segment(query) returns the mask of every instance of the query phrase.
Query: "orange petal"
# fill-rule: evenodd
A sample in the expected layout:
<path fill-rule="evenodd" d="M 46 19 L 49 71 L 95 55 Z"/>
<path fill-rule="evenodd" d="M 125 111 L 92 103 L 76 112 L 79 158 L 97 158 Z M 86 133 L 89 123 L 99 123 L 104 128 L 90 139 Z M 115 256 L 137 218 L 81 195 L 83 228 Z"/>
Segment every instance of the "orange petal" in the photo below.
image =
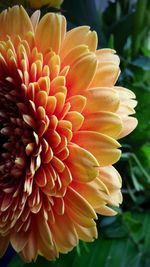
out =
<path fill-rule="evenodd" d="M 67 164 L 75 180 L 77 180 L 81 182 L 88 182 L 92 180 L 97 176 L 98 172 L 97 168 L 98 164 L 97 160 L 95 158 L 91 153 L 84 149 L 75 145 L 69 145 L 68 147 L 69 151 L 69 155 L 66 161 Z"/>
<path fill-rule="evenodd" d="M 13 248 L 18 252 L 19 252 L 24 248 L 28 241 L 29 237 L 29 232 L 25 232 L 21 230 L 22 231 L 17 232 L 13 231 L 12 235 L 11 233 L 10 241 L 12 245 Z"/>
<path fill-rule="evenodd" d="M 65 117 L 65 120 L 67 120 L 71 122 L 72 124 L 72 130 L 75 131 L 79 130 L 81 127 L 84 120 L 84 118 L 81 114 L 81 113 L 74 111 L 70 111 L 70 113 L 69 111 Z"/>
<path fill-rule="evenodd" d="M 23 38 L 24 38 L 27 33 L 27 32 L 32 31 L 33 33 L 33 29 L 31 21 L 27 13 L 23 7 L 21 6 L 14 6 L 14 7 L 7 9 L 9 10 L 4 10 L 0 15 L 1 34 L 0 39 L 2 40 L 6 39 L 6 36 L 14 37 L 18 35 Z"/>
<path fill-rule="evenodd" d="M 65 102 L 65 95 L 62 93 L 56 93 L 55 95 L 57 103 L 55 110 L 55 114 L 58 114 L 56 113 L 60 114 L 64 106 Z"/>
<path fill-rule="evenodd" d="M 67 190 L 65 197 L 64 197 L 66 205 L 76 212 L 78 214 L 82 216 L 88 217 L 93 219 L 97 219 L 97 216 L 93 208 L 83 196 L 81 195 L 75 190 L 71 187 L 68 187 Z"/>
<path fill-rule="evenodd" d="M 122 194 L 120 190 L 115 190 L 109 195 L 108 202 L 107 203 L 112 206 L 119 207 L 119 206 L 122 202 L 123 199 Z"/>
<path fill-rule="evenodd" d="M 4 237 L 0 235 L 0 256 L 1 258 L 4 254 L 9 244 L 9 236 L 4 236 Z"/>
<path fill-rule="evenodd" d="M 120 150 L 116 149 L 120 147 L 120 144 L 112 138 L 107 136 L 106 135 L 90 131 L 81 131 L 74 133 L 74 135 L 72 141 L 76 143 L 85 149 L 86 149 L 91 152 L 98 161 L 100 165 L 101 166 L 105 166 L 111 164 L 113 164 L 119 160 L 121 154 Z"/>
<path fill-rule="evenodd" d="M 123 128 L 120 134 L 119 133 L 118 139 L 123 138 L 125 136 L 126 136 L 132 132 L 136 127 L 138 123 L 137 119 L 133 117 L 128 116 L 130 117 L 124 116 L 126 117 L 122 117 L 123 127 Z"/>
<path fill-rule="evenodd" d="M 30 262 L 34 260 L 35 261 L 37 257 L 38 251 L 38 245 L 37 238 L 36 225 L 32 226 L 32 228 L 30 232 L 30 237 L 29 235 L 28 241 L 26 245 L 23 249 L 19 254 L 24 261 L 26 262 Z"/>
<path fill-rule="evenodd" d="M 96 227 L 91 227 L 89 228 L 83 227 L 77 224 L 75 224 L 75 228 L 80 240 L 82 240 L 86 242 L 90 242 L 94 241 L 95 237 L 96 239 L 97 237 L 98 236 Z"/>
<path fill-rule="evenodd" d="M 42 165 L 37 171 L 35 174 L 34 178 L 36 183 L 39 187 L 44 187 L 47 183 L 47 179 L 46 174 L 44 168 L 42 168 Z"/>
<path fill-rule="evenodd" d="M 55 170 L 59 173 L 60 171 L 60 173 L 64 171 L 65 167 L 65 163 L 64 165 L 63 161 L 61 161 L 58 157 L 54 156 L 53 157 L 51 161 L 52 164 Z"/>
<path fill-rule="evenodd" d="M 66 55 L 67 56 L 63 59 L 62 64 L 62 68 L 67 65 L 71 66 L 78 60 L 82 57 L 86 55 L 88 52 L 89 54 L 89 51 L 88 46 L 84 45 L 79 45 L 75 47 Z"/>
<path fill-rule="evenodd" d="M 94 54 L 95 53 L 88 53 L 76 62 L 70 69 L 68 73 L 67 78 L 68 95 L 71 96 L 75 94 L 79 94 L 85 91 L 89 86 L 92 80 L 96 70 L 97 64 L 97 60 Z"/>
<path fill-rule="evenodd" d="M 58 215 L 63 215 L 64 213 L 64 209 L 65 207 L 63 198 L 59 197 L 60 198 L 57 197 L 52 199 L 54 199 L 54 204 L 53 208 Z"/>
<path fill-rule="evenodd" d="M 119 57 L 118 56 L 117 54 L 116 56 L 116 51 L 112 49 L 106 48 L 102 49 L 100 49 L 96 51 L 96 55 L 100 63 L 101 61 L 104 62 L 112 62 L 117 65 L 119 65 L 120 61 Z"/>
<path fill-rule="evenodd" d="M 114 50 L 108 49 L 101 49 L 96 52 L 97 58 L 99 62 L 97 70 L 91 85 L 92 87 L 103 86 L 113 86 L 116 82 L 120 73 L 119 64 L 119 60 L 118 56 L 114 54 L 115 52 Z"/>
<path fill-rule="evenodd" d="M 0 208 L 0 212 L 4 212 L 5 211 L 11 206 L 13 201 L 12 196 L 11 194 L 4 194 L 3 200 L 1 200 Z"/>
<path fill-rule="evenodd" d="M 69 251 L 75 246 L 77 245 L 78 239 L 74 226 L 72 222 L 68 217 L 66 214 L 60 216 L 56 214 L 55 215 L 55 224 L 50 224 L 50 226 L 52 230 L 53 238 L 55 241 L 57 248 L 60 252 L 65 253 Z M 49 223 L 51 223 L 50 221 Z"/>
<path fill-rule="evenodd" d="M 48 218 L 46 217 L 48 216 L 44 217 L 44 212 L 42 213 L 43 212 L 39 213 L 38 214 L 36 220 L 38 235 L 38 244 L 39 254 L 45 257 L 45 258 L 50 260 L 56 258 L 58 254 L 56 248 L 52 239 L 52 235 L 51 230 L 48 224 L 47 220 Z"/>
<path fill-rule="evenodd" d="M 97 112 L 90 114 L 84 116 L 84 122 L 81 128 L 83 130 L 94 131 L 105 134 L 116 139 L 117 135 L 118 136 L 122 129 L 122 123 L 121 119 L 117 114 L 110 112 L 100 111 L 102 112 Z"/>
<path fill-rule="evenodd" d="M 107 198 L 107 194 L 103 191 L 101 190 L 97 187 L 91 182 L 89 183 L 84 184 L 80 183 L 75 183 L 73 186 L 73 187 L 76 191 L 85 198 L 94 209 L 99 207 L 101 205 L 105 205 L 106 203 Z"/>
<path fill-rule="evenodd" d="M 134 107 L 135 108 L 137 104 L 137 101 L 135 99 L 136 96 L 135 95 L 133 92 L 125 88 L 116 86 L 114 88 L 118 94 L 120 99 L 120 105 L 117 111 L 118 114 L 122 116 L 126 115 L 130 115 L 135 113 Z"/>
<path fill-rule="evenodd" d="M 51 81 L 52 80 L 56 77 L 57 77 L 60 71 L 60 59 L 59 57 L 55 52 L 51 51 L 53 49 L 49 48 L 46 53 L 44 58 L 45 68 L 48 68 L 46 69 L 45 69 L 44 74 L 45 72 L 48 73 L 44 75 L 50 76 Z M 50 49 L 50 53 L 49 51 Z"/>
<path fill-rule="evenodd" d="M 122 181 L 120 176 L 116 169 L 112 166 L 107 166 L 105 167 L 100 167 L 99 170 L 99 176 L 97 177 L 97 181 L 98 180 L 104 184 L 107 188 L 108 191 L 107 200 L 106 199 L 107 204 L 111 205 L 112 206 L 119 206 L 120 203 L 122 203 L 122 195 L 120 189 L 122 185 Z M 102 206 L 98 207 L 99 211 L 100 212 L 102 208 Z M 107 209 L 107 211 L 111 211 L 109 210 Z M 94 182 L 95 181 L 91 182 L 94 183 Z"/>
<path fill-rule="evenodd" d="M 66 37 L 64 41 L 62 46 L 60 55 L 62 60 L 73 48 L 79 45 L 83 45 L 81 44 L 87 45 L 90 51 L 95 52 L 97 45 L 97 36 L 96 32 L 92 32 L 88 29 L 91 29 L 87 26 L 83 26 L 72 29 L 71 31 L 67 32 Z"/>
<path fill-rule="evenodd" d="M 135 110 L 134 110 L 133 106 L 136 106 L 137 102 L 136 100 L 132 100 L 130 99 L 126 102 L 121 102 L 119 107 L 117 111 L 117 115 L 118 114 L 122 116 L 126 115 L 130 115 L 135 114 Z"/>
<path fill-rule="evenodd" d="M 109 207 L 107 206 L 103 206 L 102 204 L 102 206 L 96 209 L 96 212 L 99 214 L 107 216 L 113 216 L 117 214 L 118 213 Z"/>
<path fill-rule="evenodd" d="M 126 88 L 118 86 L 115 86 L 114 88 L 118 93 L 120 97 L 121 101 L 126 101 L 130 99 L 135 99 L 136 97 L 133 91 L 130 90 Z"/>
<path fill-rule="evenodd" d="M 114 112 L 118 109 L 119 105 L 120 102 L 118 93 L 113 89 L 108 87 L 102 87 L 98 88 L 95 88 L 89 89 L 84 92 L 84 96 L 87 98 L 87 102 L 85 107 L 84 109 L 84 113 L 91 113 L 99 111 L 109 111 Z"/>
<path fill-rule="evenodd" d="M 37 92 L 35 101 L 38 108 L 38 106 L 42 106 L 45 110 L 45 108 L 47 104 L 47 93 L 45 91 L 41 90 L 42 91 Z"/>
<path fill-rule="evenodd" d="M 100 168 L 98 179 L 103 182 L 106 186 L 109 192 L 111 192 L 111 191 L 116 189 L 120 189 L 122 185 L 122 181 L 120 176 L 116 169 L 112 166 L 108 166 L 104 167 L 100 167 Z"/>
<path fill-rule="evenodd" d="M 66 187 L 72 182 L 72 176 L 70 170 L 66 165 L 65 168 L 63 172 L 59 174 L 62 184 Z"/>
<path fill-rule="evenodd" d="M 76 96 L 73 96 L 66 100 L 71 103 L 70 111 L 76 111 L 81 113 L 83 110 L 86 104 L 86 98 L 84 96 L 78 95 L 74 95 Z"/>
<path fill-rule="evenodd" d="M 49 117 L 54 113 L 57 103 L 56 97 L 52 96 L 48 96 L 47 99 L 47 101 L 46 112 Z"/>
<path fill-rule="evenodd" d="M 84 227 L 92 227 L 96 225 L 95 221 L 89 217 L 87 217 L 80 213 L 80 214 L 74 211 L 71 206 L 69 207 L 70 206 L 66 206 L 66 211 L 68 215 L 69 218 L 74 222 Z"/>
<path fill-rule="evenodd" d="M 52 95 L 58 93 L 59 92 L 58 87 L 65 86 L 65 77 L 63 76 L 58 76 L 54 79 L 53 80 L 51 84 L 51 93 Z"/>
<path fill-rule="evenodd" d="M 43 77 L 40 77 L 38 81 L 39 88 L 43 91 L 44 91 L 48 94 L 46 95 L 49 95 L 50 87 L 50 78 L 47 76 Z"/>
<path fill-rule="evenodd" d="M 60 47 L 65 35 L 66 27 L 66 21 L 64 17 L 60 15 L 52 13 L 48 13 L 41 19 L 37 27 L 35 35 L 36 42 L 38 49 L 44 53 L 47 53 L 51 48 L 54 52 L 59 53 Z"/>

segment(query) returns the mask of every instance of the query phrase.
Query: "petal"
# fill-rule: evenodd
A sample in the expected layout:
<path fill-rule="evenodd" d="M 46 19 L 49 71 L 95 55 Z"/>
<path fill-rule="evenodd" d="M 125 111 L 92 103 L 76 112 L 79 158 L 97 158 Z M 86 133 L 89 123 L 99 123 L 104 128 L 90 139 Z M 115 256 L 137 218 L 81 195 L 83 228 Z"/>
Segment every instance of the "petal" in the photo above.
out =
<path fill-rule="evenodd" d="M 72 49 L 79 45 L 83 45 L 81 44 L 87 45 L 90 51 L 95 52 L 97 45 L 97 36 L 96 32 L 92 32 L 88 29 L 91 29 L 87 26 L 82 26 L 72 29 L 71 31 L 67 32 L 66 37 L 63 43 L 61 50 L 60 56 L 62 60 L 63 60 L 66 55 L 69 54 Z"/>
<path fill-rule="evenodd" d="M 136 107 L 137 103 L 137 101 L 135 99 L 136 96 L 135 95 L 133 92 L 125 88 L 116 86 L 114 88 L 118 94 L 120 99 L 120 105 L 117 111 L 117 113 L 121 115 L 121 116 L 134 114 L 135 112 L 134 108 Z"/>
<path fill-rule="evenodd" d="M 102 87 L 98 88 L 95 88 L 89 89 L 84 92 L 84 96 L 87 98 L 87 102 L 85 107 L 84 109 L 84 113 L 91 113 L 99 111 L 109 111 L 114 112 L 118 109 L 119 105 L 120 102 L 118 93 L 115 90 L 108 87 Z"/>
<path fill-rule="evenodd" d="M 106 204 L 107 196 L 106 192 L 104 190 L 100 189 L 97 187 L 91 182 L 89 183 L 84 184 L 80 183 L 75 183 L 73 186 L 73 187 L 79 194 L 85 198 L 94 209 L 99 207 L 100 205 L 104 205 Z M 79 223 L 78 221 L 77 223 Z"/>
<path fill-rule="evenodd" d="M 123 138 L 125 136 L 126 136 L 132 132 L 136 127 L 138 123 L 137 119 L 133 117 L 128 116 L 130 117 L 124 116 L 126 117 L 122 117 L 123 127 L 123 128 L 120 134 L 119 133 L 118 139 Z"/>
<path fill-rule="evenodd" d="M 102 206 L 96 209 L 96 212 L 99 214 L 107 216 L 113 216 L 117 214 L 118 213 L 109 207 L 107 206 L 103 206 L 102 204 Z"/>
<path fill-rule="evenodd" d="M 37 228 L 37 224 L 35 223 L 31 223 L 30 235 L 29 235 L 27 244 L 26 245 L 23 249 L 19 254 L 23 260 L 27 262 L 31 262 L 33 260 L 35 261 L 37 257 L 38 253 L 38 243 L 37 232 L 38 232 Z"/>
<path fill-rule="evenodd" d="M 41 13 L 40 10 L 36 10 L 32 15 L 31 18 L 31 22 L 34 30 L 35 32 L 38 25 Z"/>
<path fill-rule="evenodd" d="M 13 231 L 12 235 L 11 233 L 10 241 L 13 248 L 18 252 L 19 252 L 24 248 L 28 241 L 29 236 L 29 232 L 25 232 L 21 230 L 22 231 L 17 232 Z"/>
<path fill-rule="evenodd" d="M 36 42 L 38 49 L 44 53 L 47 53 L 51 48 L 54 52 L 59 53 L 60 47 L 65 35 L 66 27 L 66 22 L 65 17 L 58 14 L 50 13 L 48 13 L 41 19 L 37 27 L 35 35 Z"/>
<path fill-rule="evenodd" d="M 57 102 L 56 97 L 52 96 L 48 96 L 47 101 L 46 112 L 49 117 L 53 114 L 56 108 Z"/>
<path fill-rule="evenodd" d="M 70 113 L 69 111 L 65 117 L 65 120 L 67 120 L 71 122 L 72 124 L 72 130 L 75 131 L 79 130 L 81 127 L 84 120 L 83 114 L 82 116 L 79 112 L 74 111 L 70 111 Z"/>
<path fill-rule="evenodd" d="M 1 202 L 0 210 L 3 212 L 7 210 L 12 204 L 13 201 L 12 196 L 11 194 L 5 194 L 2 201 Z"/>
<path fill-rule="evenodd" d="M 72 141 L 91 152 L 98 161 L 100 165 L 101 166 L 105 166 L 111 164 L 113 164 L 119 160 L 121 154 L 120 150 L 116 149 L 120 147 L 120 144 L 112 138 L 102 134 L 90 131 L 82 131 L 74 133 L 73 139 Z"/>
<path fill-rule="evenodd" d="M 98 179 L 103 182 L 106 186 L 109 192 L 107 200 L 107 204 L 111 205 L 112 206 L 119 206 L 120 203 L 122 203 L 122 195 L 120 189 L 122 185 L 122 181 L 120 176 L 116 169 L 112 166 L 108 166 L 106 167 L 101 167 L 99 170 L 99 175 L 97 179 Z"/>
<path fill-rule="evenodd" d="M 75 246 L 77 245 L 78 239 L 76 232 L 76 231 L 72 222 L 68 217 L 66 214 L 60 216 L 56 214 L 55 215 L 55 224 L 50 224 L 51 230 L 52 230 L 53 238 L 55 241 L 57 248 L 60 252 L 65 253 L 69 251 Z M 51 223 L 50 221 L 49 223 Z"/>
<path fill-rule="evenodd" d="M 91 153 L 84 149 L 75 145 L 69 145 L 68 147 L 69 151 L 69 155 L 66 161 L 67 164 L 75 180 L 77 180 L 81 182 L 88 182 L 92 180 L 97 176 L 98 172 L 96 167 L 98 166 L 98 163 L 94 156 Z"/>
<path fill-rule="evenodd" d="M 45 257 L 46 259 L 51 260 L 56 258 L 58 254 L 54 243 L 52 237 L 51 229 L 47 221 L 47 217 L 44 216 L 44 211 L 42 212 L 37 214 L 36 222 L 37 226 L 38 236 L 38 246 L 39 254 Z"/>
<path fill-rule="evenodd" d="M 120 97 L 121 101 L 126 101 L 130 99 L 135 99 L 136 97 L 133 91 L 130 90 L 126 88 L 118 86 L 115 86 L 114 88 L 118 93 Z"/>
<path fill-rule="evenodd" d="M 96 225 L 95 221 L 89 217 L 85 216 L 84 215 L 80 213 L 80 214 L 73 210 L 71 206 L 70 207 L 66 205 L 66 211 L 68 215 L 69 218 L 74 222 L 84 227 L 92 227 Z"/>
<path fill-rule="evenodd" d="M 92 87 L 103 86 L 113 86 L 116 82 L 120 73 L 119 64 L 119 60 L 118 56 L 114 54 L 114 50 L 108 49 L 101 49 L 103 50 L 98 50 L 96 54 L 99 62 L 97 70 L 91 85 Z"/>
<path fill-rule="evenodd" d="M 64 197 L 66 205 L 69 207 L 78 214 L 82 216 L 88 217 L 93 219 L 97 219 L 97 216 L 93 208 L 84 197 L 83 197 L 75 190 L 71 187 L 68 187 L 67 190 L 65 197 Z"/>
<path fill-rule="evenodd" d="M 95 238 L 97 238 L 97 231 L 96 227 L 92 227 L 88 228 L 83 227 L 77 224 L 75 224 L 75 228 L 80 240 L 82 240 L 86 242 L 90 242 L 94 241 Z"/>
<path fill-rule="evenodd" d="M 63 215 L 64 213 L 64 207 L 65 207 L 63 198 L 59 197 L 61 198 L 55 197 L 57 198 L 53 197 L 54 203 L 54 204 L 53 208 L 58 215 Z"/>
<path fill-rule="evenodd" d="M 122 194 L 120 190 L 116 190 L 112 192 L 111 193 L 109 196 L 108 200 L 108 204 L 111 206 L 119 207 L 120 203 L 121 204 L 123 199 Z"/>
<path fill-rule="evenodd" d="M 118 66 L 119 66 L 120 60 L 118 56 L 117 54 L 116 56 L 116 51 L 112 49 L 106 48 L 107 49 L 103 48 L 105 49 L 100 49 L 96 51 L 96 55 L 100 63 L 101 61 L 104 62 L 112 62 Z"/>
<path fill-rule="evenodd" d="M 89 86 L 92 80 L 95 73 L 97 64 L 97 60 L 94 54 L 95 53 L 88 53 L 76 62 L 70 69 L 68 73 L 67 78 L 68 95 L 71 96 L 75 94 L 79 94 L 85 91 Z"/>
<path fill-rule="evenodd" d="M 81 128 L 81 130 L 95 131 L 101 133 L 105 134 L 116 139 L 117 137 L 120 133 L 122 129 L 122 123 L 121 119 L 117 114 L 110 112 L 100 111 L 102 112 L 97 112 L 90 114 L 84 116 L 84 122 Z"/>
<path fill-rule="evenodd" d="M 9 236 L 4 236 L 4 237 L 0 235 L 0 256 L 1 258 L 4 254 L 9 244 Z"/>
<path fill-rule="evenodd" d="M 122 185 L 122 183 L 121 178 L 119 174 L 116 169 L 112 166 L 108 166 L 106 167 L 100 167 L 99 172 L 99 177 L 98 175 L 99 180 L 103 182 L 106 186 L 107 187 L 109 192 L 113 191 L 111 190 L 120 189 Z"/>
<path fill-rule="evenodd" d="M 8 9 L 8 11 L 6 10 L 3 11 L 0 15 L 1 34 L 0 39 L 2 40 L 6 39 L 6 36 L 14 37 L 16 34 L 16 36 L 18 35 L 23 38 L 24 38 L 26 34 L 30 31 L 34 32 L 33 31 L 33 29 L 31 21 L 27 13 L 23 7 L 21 6 L 15 6 L 13 7 Z"/>
<path fill-rule="evenodd" d="M 44 187 L 47 183 L 47 179 L 45 171 L 43 167 L 41 166 L 36 172 L 34 177 L 35 181 L 36 184 L 40 187 Z"/>
<path fill-rule="evenodd" d="M 84 56 L 88 53 L 89 53 L 89 51 L 88 46 L 84 45 L 79 45 L 75 47 L 66 55 L 66 56 L 62 61 L 61 65 L 62 67 L 62 68 L 67 65 L 71 66 L 80 58 Z"/>
<path fill-rule="evenodd" d="M 126 115 L 130 115 L 135 114 L 135 110 L 134 110 L 133 106 L 136 106 L 137 102 L 136 100 L 129 100 L 126 102 L 121 102 L 119 107 L 117 111 L 117 115 L 118 114 L 122 116 Z"/>
<path fill-rule="evenodd" d="M 79 95 L 75 95 L 75 96 L 70 97 L 67 101 L 71 104 L 70 111 L 76 111 L 81 113 L 83 110 L 86 104 L 86 98 L 83 96 Z"/>

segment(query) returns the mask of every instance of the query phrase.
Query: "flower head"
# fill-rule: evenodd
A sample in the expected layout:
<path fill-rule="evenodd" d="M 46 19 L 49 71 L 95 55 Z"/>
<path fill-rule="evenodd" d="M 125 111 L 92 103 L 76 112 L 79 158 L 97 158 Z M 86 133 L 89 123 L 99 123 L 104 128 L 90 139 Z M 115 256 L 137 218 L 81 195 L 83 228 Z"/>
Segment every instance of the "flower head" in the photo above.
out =
<path fill-rule="evenodd" d="M 56 7 L 60 6 L 60 4 L 64 1 L 62 0 L 37 0 L 39 1 L 35 0 L 28 0 L 30 6 L 34 8 L 40 8 L 45 5 L 48 5 L 50 7 Z"/>
<path fill-rule="evenodd" d="M 0 15 L 0 133 L 1 143 L 0 166 L 0 254 L 2 255 L 10 242 L 14 248 L 26 262 L 35 259 L 39 254 L 51 260 L 56 258 L 60 252 L 65 253 L 69 251 L 77 244 L 79 239 L 86 241 L 93 241 L 97 236 L 96 222 L 97 214 L 110 215 L 116 214 L 109 206 L 118 206 L 122 199 L 120 190 L 121 184 L 121 179 L 118 173 L 112 165 L 120 158 L 119 144 L 116 140 L 126 135 L 134 129 L 137 123 L 136 119 L 128 115 L 134 114 L 134 108 L 136 104 L 135 95 L 127 89 L 114 86 L 120 72 L 119 67 L 119 59 L 113 50 L 107 49 L 97 50 L 97 35 L 86 26 L 76 28 L 66 33 L 66 20 L 62 15 L 48 13 L 39 22 L 39 11 L 35 12 L 30 19 L 23 7 L 15 6 L 4 11 Z"/>

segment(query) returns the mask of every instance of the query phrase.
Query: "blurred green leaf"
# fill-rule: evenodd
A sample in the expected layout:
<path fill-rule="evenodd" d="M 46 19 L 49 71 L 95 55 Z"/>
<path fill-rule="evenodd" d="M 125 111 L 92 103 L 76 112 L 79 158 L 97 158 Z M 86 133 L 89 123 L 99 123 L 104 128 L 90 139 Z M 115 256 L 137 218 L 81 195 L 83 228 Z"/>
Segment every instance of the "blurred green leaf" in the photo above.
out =
<path fill-rule="evenodd" d="M 134 60 L 132 61 L 132 65 L 139 67 L 145 71 L 150 71 L 150 58 L 147 56 L 140 56 L 138 57 Z"/>
<path fill-rule="evenodd" d="M 148 144 L 144 144 L 141 148 L 142 152 L 143 152 L 147 160 L 147 164 L 149 167 L 150 169 L 150 143 Z"/>

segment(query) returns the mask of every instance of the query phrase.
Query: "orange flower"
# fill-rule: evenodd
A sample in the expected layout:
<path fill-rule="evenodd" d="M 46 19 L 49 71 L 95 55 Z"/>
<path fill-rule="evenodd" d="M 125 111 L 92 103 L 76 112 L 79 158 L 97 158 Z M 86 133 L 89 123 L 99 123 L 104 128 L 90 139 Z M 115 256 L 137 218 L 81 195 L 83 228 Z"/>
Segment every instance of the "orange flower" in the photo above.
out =
<path fill-rule="evenodd" d="M 60 6 L 61 3 L 62 5 L 63 0 L 28 0 L 30 6 L 34 8 L 40 8 L 45 5 L 48 5 L 50 7 L 56 7 Z"/>
<path fill-rule="evenodd" d="M 107 215 L 116 214 L 109 206 L 118 206 L 122 199 L 120 190 L 121 184 L 121 179 L 117 171 L 111 165 L 120 159 L 119 143 L 115 140 L 126 135 L 136 127 L 137 120 L 127 115 L 134 113 L 135 95 L 127 89 L 114 86 L 120 72 L 119 67 L 119 59 L 113 50 L 108 49 L 96 50 L 97 44 L 97 35 L 86 26 L 78 27 L 66 33 L 66 20 L 62 15 L 48 13 L 39 21 L 39 11 L 35 12 L 30 19 L 22 7 L 16 6 L 0 13 L 0 133 L 1 143 L 0 166 L 0 252 L 2 256 L 10 241 L 14 248 L 25 261 L 29 262 L 36 259 L 39 254 L 50 260 L 58 257 L 59 252 L 66 253 L 76 246 L 79 240 L 92 241 L 97 237 L 97 232 L 95 220 L 97 217 L 96 213 Z"/>

